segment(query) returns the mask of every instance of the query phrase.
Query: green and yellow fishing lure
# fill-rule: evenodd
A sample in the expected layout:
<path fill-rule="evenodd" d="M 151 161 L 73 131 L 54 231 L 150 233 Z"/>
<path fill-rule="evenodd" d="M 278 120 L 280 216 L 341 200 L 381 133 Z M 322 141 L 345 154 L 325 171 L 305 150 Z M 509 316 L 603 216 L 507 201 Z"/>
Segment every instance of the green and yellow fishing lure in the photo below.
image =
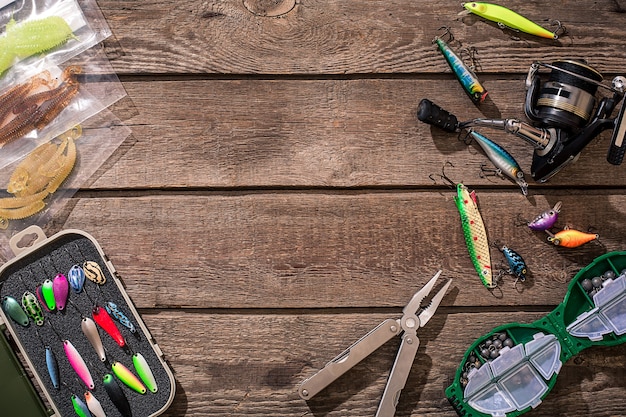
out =
<path fill-rule="evenodd" d="M 457 193 L 454 199 L 461 218 L 461 222 L 466 243 L 472 263 L 482 282 L 486 287 L 491 289 L 496 287 L 493 277 L 490 255 L 489 245 L 485 228 L 481 215 L 478 209 L 476 196 L 474 191 L 470 191 L 464 184 L 460 183 L 456 185 Z"/>
<path fill-rule="evenodd" d="M 498 23 L 499 26 L 503 26 L 533 35 L 549 39 L 558 39 L 559 34 L 556 32 L 564 31 L 564 27 L 559 24 L 559 28 L 554 33 L 548 30 L 535 23 L 523 16 L 505 7 L 494 4 L 478 2 L 468 2 L 461 5 L 467 10 L 461 13 L 470 12 L 486 19 Z"/>
<path fill-rule="evenodd" d="M 44 18 L 28 20 L 18 23 L 12 18 L 6 25 L 4 34 L 0 39 L 0 75 L 15 63 L 16 59 L 22 59 L 48 51 L 66 42 L 71 39 L 77 39 L 70 26 L 63 18 L 56 16 L 49 16 Z"/>

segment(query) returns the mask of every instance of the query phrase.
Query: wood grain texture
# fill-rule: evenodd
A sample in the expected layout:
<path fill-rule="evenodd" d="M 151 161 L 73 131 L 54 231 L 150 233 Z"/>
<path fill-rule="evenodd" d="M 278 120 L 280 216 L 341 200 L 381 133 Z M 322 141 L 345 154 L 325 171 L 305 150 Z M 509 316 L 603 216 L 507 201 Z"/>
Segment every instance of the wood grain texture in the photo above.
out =
<path fill-rule="evenodd" d="M 532 204 L 520 195 L 488 190 L 477 195 L 490 240 L 504 242 L 523 256 L 530 269 L 528 281 L 515 287 L 513 277 L 504 276 L 500 288 L 491 293 L 482 286 L 469 260 L 451 190 L 395 192 L 315 192 L 237 193 L 225 195 L 185 195 L 130 198 L 93 198 L 80 200 L 65 223 L 65 227 L 83 228 L 96 236 L 124 279 L 129 293 L 139 307 L 234 308 L 309 308 L 403 306 L 415 290 L 439 269 L 444 269 L 444 276 L 454 279 L 458 294 L 445 304 L 459 306 L 504 306 L 555 305 L 561 302 L 570 280 L 578 270 L 606 251 L 623 249 L 625 232 L 622 220 L 626 204 L 623 196 L 602 192 L 575 193 L 561 192 L 531 198 Z M 555 204 L 557 200 L 563 202 L 559 226 L 569 225 L 580 230 L 593 226 L 600 234 L 601 240 L 576 249 L 559 248 L 546 241 L 547 236 L 513 224 L 517 217 L 530 218 Z M 494 269 L 505 265 L 505 258 L 493 248 L 492 255 Z"/>
<path fill-rule="evenodd" d="M 623 9 L 618 3 L 608 0 L 589 3 L 570 1 L 553 2 L 548 6 L 516 0 L 506 3 L 508 7 L 547 27 L 550 19 L 559 19 L 567 26 L 570 35 L 561 38 L 558 42 L 542 40 L 510 31 L 503 32 L 494 24 L 473 16 L 458 17 L 458 13 L 463 10 L 458 2 L 425 1 L 417 3 L 402 1 L 369 1 L 366 7 L 356 2 L 301 0 L 286 14 L 276 17 L 258 15 L 246 8 L 246 2 L 237 0 L 197 2 L 190 0 L 173 3 L 165 1 L 144 2 L 136 0 L 127 2 L 123 8 L 113 1 L 99 2 L 116 38 L 108 42 L 110 49 L 116 53 L 115 67 L 118 72 L 247 74 L 352 74 L 439 73 L 448 69 L 431 42 L 441 25 L 450 26 L 459 42 L 478 48 L 482 71 L 494 73 L 527 71 L 528 63 L 534 60 L 549 60 L 566 56 L 578 58 L 594 57 L 603 72 L 621 72 L 625 55 L 620 40 L 626 36 L 624 26 L 606 24 L 623 19 Z M 278 4 L 290 2 L 283 0 L 270 3 Z M 264 3 L 258 0 L 247 3 Z"/>
<path fill-rule="evenodd" d="M 144 314 L 145 320 L 176 372 L 177 396 L 166 416 L 219 416 L 242 415 L 287 416 L 367 416 L 375 413 L 400 341 L 391 340 L 307 403 L 297 395 L 297 386 L 368 331 L 384 319 L 397 317 L 395 313 L 293 314 L 221 314 L 187 311 L 165 311 L 154 314 Z M 401 396 L 396 415 L 407 416 L 433 415 L 450 417 L 456 415 L 444 397 L 444 389 L 448 386 L 465 351 L 477 338 L 489 332 L 496 323 L 530 323 L 544 316 L 544 312 L 528 313 L 463 313 L 456 308 L 438 313 L 419 333 L 421 344 L 405 389 Z M 623 407 L 620 400 L 626 390 L 621 365 L 625 359 L 623 347 L 593 347 L 584 351 L 564 364 L 554 388 L 544 402 L 528 416 L 578 415 L 611 416 L 621 414 Z"/>
<path fill-rule="evenodd" d="M 111 108 L 134 132 L 53 218 L 46 231 L 50 234 L 62 228 L 77 228 L 94 235 L 106 252 L 176 375 L 177 394 L 165 417 L 184 416 L 317 417 L 374 415 L 400 342 L 391 341 L 307 403 L 299 398 L 296 386 L 385 318 L 396 318 L 413 293 L 439 269 L 454 282 L 433 320 L 420 332 L 421 344 L 396 416 L 455 416 L 443 393 L 469 344 L 499 325 L 512 322 L 529 323 L 551 312 L 563 299 L 572 276 L 602 253 L 626 249 L 626 169 L 605 162 L 610 132 L 599 135 L 583 151 L 578 161 L 545 184 L 534 184 L 529 175 L 533 151 L 523 140 L 489 129 L 480 131 L 506 148 L 521 164 L 531 188 L 527 199 L 510 180 L 480 176 L 480 165 L 488 162 L 479 148 L 416 120 L 418 101 L 428 97 L 463 120 L 474 118 L 524 118 L 525 79 L 532 61 L 550 62 L 565 57 L 585 60 L 609 80 L 626 72 L 624 2 L 608 0 L 546 2 L 510 0 L 506 6 L 547 27 L 550 19 L 560 19 L 569 32 L 556 43 L 508 31 L 475 16 L 460 17 L 461 2 L 384 0 L 362 2 L 302 0 L 150 1 L 97 1 L 114 35 L 104 43 L 106 51 L 129 96 Z M 624 346 L 586 349 L 564 365 L 549 397 L 527 416 L 625 416 Z M 446 175 L 475 189 L 490 240 L 507 244 L 523 256 L 531 270 L 528 280 L 514 287 L 512 277 L 504 276 L 499 289 L 489 292 L 479 281 L 469 260 L 452 191 L 437 176 L 447 161 Z M 432 41 L 444 24 L 455 34 L 454 49 L 473 46 L 478 50 L 478 74 L 490 95 L 480 107 L 472 106 Z M 558 248 L 547 242 L 545 234 L 532 232 L 518 220 L 529 220 L 559 201 L 563 204 L 558 226 L 597 231 L 601 239 L 577 249 Z M 494 247 L 491 254 L 497 268 L 505 259 Z"/>
<path fill-rule="evenodd" d="M 150 82 L 147 89 L 144 81 L 123 83 L 135 107 L 121 109 L 120 115 L 136 111 L 126 122 L 133 128 L 133 146 L 123 147 L 115 165 L 91 186 L 96 188 L 239 187 L 397 187 L 433 186 L 429 174 L 438 173 L 447 161 L 456 167 L 447 171 L 453 180 L 484 186 L 518 189 L 512 181 L 495 178 L 481 178 L 480 165 L 490 162 L 476 144 L 467 146 L 454 134 L 448 134 L 417 120 L 416 112 L 419 101 L 426 97 L 454 113 L 462 120 L 480 117 L 492 118 L 511 117 L 523 119 L 524 77 L 514 80 L 489 79 L 484 85 L 492 92 L 489 101 L 479 109 L 470 106 L 457 81 L 451 76 L 435 81 L 407 80 L 199 80 Z M 482 129 L 483 133 L 506 148 L 520 164 L 532 189 L 547 186 L 623 186 L 626 182 L 626 170 L 605 162 L 611 131 L 599 135 L 583 150 L 580 159 L 544 185 L 535 183 L 529 175 L 533 148 L 521 138 L 492 129 Z"/>

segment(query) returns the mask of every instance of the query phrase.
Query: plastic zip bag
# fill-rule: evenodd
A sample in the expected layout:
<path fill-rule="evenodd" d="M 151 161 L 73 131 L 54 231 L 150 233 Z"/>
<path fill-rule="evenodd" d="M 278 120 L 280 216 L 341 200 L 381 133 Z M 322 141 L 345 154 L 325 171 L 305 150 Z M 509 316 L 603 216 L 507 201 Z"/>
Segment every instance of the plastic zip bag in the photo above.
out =
<path fill-rule="evenodd" d="M 125 91 L 106 59 L 103 48 L 99 46 L 91 49 L 69 61 L 62 67 L 51 65 L 45 60 L 40 62 L 38 67 L 30 67 L 38 73 L 21 84 L 0 91 L 0 169 L 21 158 L 36 147 L 98 113 L 126 95 Z"/>
<path fill-rule="evenodd" d="M 0 27 L 4 27 L 4 32 L 0 37 L 0 88 L 17 83 L 24 79 L 25 68 L 44 58 L 49 62 L 59 65 L 99 43 L 112 34 L 94 0 L 83 0 L 82 5 L 74 0 L 25 0 L 21 2 L 17 1 L 0 9 Z"/>
<path fill-rule="evenodd" d="M 98 170 L 109 158 L 126 138 L 131 134 L 131 130 L 126 126 L 110 111 L 104 110 L 90 119 L 36 148 L 23 158 L 0 170 L 0 260 L 5 261 L 12 257 L 8 242 L 13 235 L 29 226 L 36 224 L 45 230 L 52 220 L 58 221 L 59 215 L 76 191 L 87 184 Z"/>

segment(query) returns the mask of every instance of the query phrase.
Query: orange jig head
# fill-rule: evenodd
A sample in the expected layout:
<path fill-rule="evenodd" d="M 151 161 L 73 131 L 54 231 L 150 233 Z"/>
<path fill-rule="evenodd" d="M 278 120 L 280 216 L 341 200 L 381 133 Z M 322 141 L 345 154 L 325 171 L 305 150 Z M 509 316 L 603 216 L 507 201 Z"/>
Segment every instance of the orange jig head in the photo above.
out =
<path fill-rule="evenodd" d="M 559 246 L 570 248 L 575 248 L 580 246 L 591 241 L 599 239 L 599 234 L 587 233 L 572 229 L 565 229 L 555 234 L 551 234 L 548 238 L 548 241 L 552 242 L 554 245 Z"/>

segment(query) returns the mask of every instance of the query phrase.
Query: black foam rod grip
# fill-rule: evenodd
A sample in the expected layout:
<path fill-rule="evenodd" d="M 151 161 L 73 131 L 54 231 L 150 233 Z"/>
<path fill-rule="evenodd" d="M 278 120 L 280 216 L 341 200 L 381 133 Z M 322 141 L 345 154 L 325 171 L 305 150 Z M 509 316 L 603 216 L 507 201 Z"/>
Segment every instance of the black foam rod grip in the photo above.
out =
<path fill-rule="evenodd" d="M 438 106 L 428 99 L 422 99 L 418 105 L 417 116 L 418 119 L 423 122 L 440 128 L 448 132 L 456 132 L 459 124 L 456 116 Z"/>
<path fill-rule="evenodd" d="M 610 147 L 607 156 L 607 161 L 613 165 L 620 165 L 623 161 L 626 150 L 626 99 L 622 103 L 619 113 L 615 121 L 615 125 Z"/>

